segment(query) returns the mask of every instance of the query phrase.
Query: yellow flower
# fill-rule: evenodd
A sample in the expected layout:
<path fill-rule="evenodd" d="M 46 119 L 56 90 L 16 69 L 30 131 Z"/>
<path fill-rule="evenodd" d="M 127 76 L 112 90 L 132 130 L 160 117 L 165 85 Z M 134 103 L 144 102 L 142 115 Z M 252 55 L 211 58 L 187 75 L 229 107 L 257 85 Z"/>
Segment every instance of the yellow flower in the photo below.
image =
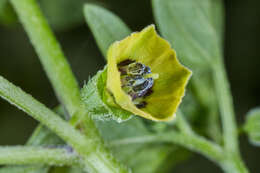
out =
<path fill-rule="evenodd" d="M 136 115 L 138 115 L 151 120 L 162 121 L 167 121 L 173 119 L 178 106 L 180 104 L 181 100 L 184 95 L 185 87 L 191 75 L 191 71 L 180 64 L 176 57 L 175 51 L 171 48 L 170 44 L 156 33 L 154 25 L 150 25 L 141 31 L 132 34 L 121 41 L 116 42 L 111 45 L 108 51 L 107 58 L 108 62 L 107 69 L 107 79 L 106 86 L 107 90 L 113 98 L 115 104 L 128 111 Z"/>

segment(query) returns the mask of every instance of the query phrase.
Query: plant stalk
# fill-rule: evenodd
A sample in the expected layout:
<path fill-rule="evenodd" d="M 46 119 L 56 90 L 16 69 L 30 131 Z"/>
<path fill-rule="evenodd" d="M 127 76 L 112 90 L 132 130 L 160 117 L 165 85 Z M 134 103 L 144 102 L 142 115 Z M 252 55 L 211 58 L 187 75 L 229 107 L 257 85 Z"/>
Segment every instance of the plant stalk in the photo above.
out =
<path fill-rule="evenodd" d="M 219 162 L 219 163 L 224 171 L 230 173 L 244 173 L 248 172 L 248 171 L 240 155 L 239 143 L 237 126 L 235 116 L 233 103 L 232 96 L 226 73 L 226 72 L 222 58 L 216 58 L 215 64 L 214 62 L 213 65 L 213 76 L 218 99 L 218 103 L 220 108 L 221 118 L 223 126 L 223 133 L 225 157 L 224 162 Z"/>
<path fill-rule="evenodd" d="M 113 173 L 115 172 L 124 173 L 129 171 L 126 168 L 118 163 L 111 155 L 108 151 L 102 148 L 104 145 L 100 138 L 96 137 L 95 139 L 86 137 L 82 134 L 67 122 L 61 118 L 59 116 L 29 95 L 2 77 L 0 75 L 0 96 L 11 103 L 19 108 L 40 122 L 54 132 L 70 145 L 81 157 L 84 165 L 84 169 L 90 172 L 104 172 Z M 93 156 L 97 160 L 93 161 Z M 103 162 L 105 164 L 99 164 Z M 105 167 L 100 167 L 100 165 L 103 166 Z"/>
<path fill-rule="evenodd" d="M 230 88 L 226 74 L 223 61 L 221 58 L 216 58 L 216 61 L 213 66 L 213 72 L 214 72 L 213 76 L 215 84 L 218 99 L 218 103 L 220 108 L 221 115 L 223 126 L 224 138 L 224 142 L 226 150 L 231 152 L 238 153 L 239 151 L 238 138 L 236 121 L 235 120 L 235 116 L 233 104 L 232 97 L 230 90 Z"/>
<path fill-rule="evenodd" d="M 6 164 L 11 165 L 19 165 L 32 164 L 36 164 L 43 165 L 41 164 L 54 165 L 68 165 L 70 166 L 79 164 L 79 159 L 76 154 L 65 147 L 66 148 L 59 148 L 37 147 L 32 147 L 16 146 L 14 147 L 0 147 L 0 165 Z"/>
<path fill-rule="evenodd" d="M 219 162 L 219 164 L 223 171 L 227 173 L 249 173 L 248 169 L 247 168 L 242 160 L 238 154 L 237 156 L 233 156 L 231 157 L 227 156 L 226 159 L 225 161 L 225 159 L 221 162 Z"/>
<path fill-rule="evenodd" d="M 212 142 L 211 142 L 204 138 L 195 134 L 194 132 L 190 133 L 186 133 L 174 131 L 169 132 L 161 134 L 154 135 L 150 135 L 138 137 L 133 137 L 117 140 L 114 141 L 110 143 L 110 145 L 115 147 L 116 146 L 127 145 L 132 144 L 145 143 L 168 142 L 184 147 L 192 151 L 203 155 L 215 163 L 219 165 L 222 170 L 227 173 L 247 173 L 249 172 L 241 159 L 239 155 L 234 155 L 232 156 L 230 155 L 218 145 Z"/>

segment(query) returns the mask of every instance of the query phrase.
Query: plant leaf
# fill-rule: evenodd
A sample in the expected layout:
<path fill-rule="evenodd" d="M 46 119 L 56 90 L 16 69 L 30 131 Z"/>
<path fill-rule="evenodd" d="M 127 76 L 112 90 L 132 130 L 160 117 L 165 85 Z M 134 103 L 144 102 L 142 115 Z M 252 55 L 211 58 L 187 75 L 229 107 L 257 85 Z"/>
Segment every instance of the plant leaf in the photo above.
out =
<path fill-rule="evenodd" d="M 82 11 L 82 7 L 86 0 L 77 0 L 73 1 L 69 0 L 40 0 L 39 3 L 41 7 L 43 12 L 47 18 L 51 26 L 56 30 L 60 31 L 69 29 L 75 27 L 84 23 L 84 19 Z"/>
<path fill-rule="evenodd" d="M 86 21 L 92 32 L 94 36 L 98 46 L 102 53 L 104 57 L 106 57 L 107 51 L 109 46 L 114 42 L 122 39 L 130 34 L 131 32 L 130 30 L 122 20 L 117 16 L 111 12 L 103 8 L 93 4 L 85 4 L 84 9 L 84 13 Z"/>
<path fill-rule="evenodd" d="M 114 155 L 124 163 L 131 167 L 133 172 L 138 173 L 147 173 L 166 172 L 178 163 L 182 161 L 187 159 L 190 154 L 188 151 L 174 145 L 170 145 L 163 143 L 152 144 L 140 141 L 137 143 L 131 143 L 131 141 L 128 143 L 124 142 L 123 144 L 119 141 L 126 139 L 133 139 L 138 138 L 152 134 L 144 123 L 140 117 L 134 117 L 130 120 L 119 124 L 113 121 L 109 122 L 105 121 L 96 121 L 97 125 L 100 130 L 101 134 L 105 140 L 107 144 L 111 147 Z"/>
<path fill-rule="evenodd" d="M 114 155 L 121 161 L 131 167 L 133 172 L 138 173 L 151 173 L 155 171 L 164 160 L 168 154 L 169 148 L 164 145 L 156 145 L 152 147 L 146 144 L 138 143 L 140 144 L 128 144 L 111 146 Z M 97 121 L 97 125 L 100 130 L 101 134 L 107 143 L 109 144 L 114 141 L 126 138 L 146 136 L 145 135 L 151 134 L 145 126 L 142 121 L 139 117 L 135 117 L 130 120 L 119 124 L 113 121 L 107 122 L 101 121 Z M 149 165 L 149 169 L 145 169 L 149 164 L 144 164 L 148 159 L 151 161 Z M 150 167 L 151 163 L 155 163 L 153 167 Z M 147 154 L 152 157 L 146 158 Z M 172 145 L 171 148 L 175 148 Z"/>
<path fill-rule="evenodd" d="M 244 127 L 244 129 L 247 134 L 249 138 L 250 143 L 256 146 L 260 146 L 260 108 L 258 107 L 259 108 L 255 108 L 249 111 L 246 116 L 246 121 Z"/>
<path fill-rule="evenodd" d="M 1 0 L 0 3 L 0 23 L 4 25 L 10 25 L 14 24 L 17 20 L 17 17 L 14 11 L 11 6 L 7 0 Z"/>
<path fill-rule="evenodd" d="M 219 58 L 221 55 L 221 48 L 218 41 L 221 38 L 219 34 L 221 33 L 220 29 L 222 25 L 219 23 L 221 17 L 216 17 L 219 12 L 212 12 L 212 8 L 211 6 L 214 1 L 212 0 L 153 0 L 153 8 L 156 21 L 158 24 L 163 36 L 168 39 L 176 50 L 180 57 L 186 65 L 190 66 L 195 71 L 200 67 L 210 66 L 210 63 L 214 61 L 214 58 Z M 222 3 L 219 0 L 218 3 Z M 218 28 L 216 29 L 216 25 Z"/>

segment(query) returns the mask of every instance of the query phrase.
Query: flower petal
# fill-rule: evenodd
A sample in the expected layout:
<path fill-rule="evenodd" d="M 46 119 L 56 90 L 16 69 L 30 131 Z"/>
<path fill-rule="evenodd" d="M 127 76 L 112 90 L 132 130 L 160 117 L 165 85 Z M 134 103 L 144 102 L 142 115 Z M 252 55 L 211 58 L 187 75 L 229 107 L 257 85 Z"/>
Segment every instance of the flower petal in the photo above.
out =
<path fill-rule="evenodd" d="M 141 31 L 134 33 L 122 40 L 111 45 L 108 51 L 108 65 L 107 84 L 107 88 L 113 95 L 117 104 L 124 109 L 135 114 L 151 120 L 166 121 L 173 119 L 178 106 L 179 105 L 184 94 L 185 87 L 192 72 L 180 64 L 176 57 L 175 51 L 171 48 L 170 44 L 156 33 L 154 25 L 150 25 Z M 159 74 L 159 78 L 155 80 L 152 90 L 152 94 L 144 98 L 144 100 L 147 104 L 145 107 L 140 109 L 135 106 L 130 96 L 124 92 L 121 86 L 120 73 L 117 68 L 117 64 L 125 60 L 133 60 L 141 63 L 151 68 L 152 73 Z"/>

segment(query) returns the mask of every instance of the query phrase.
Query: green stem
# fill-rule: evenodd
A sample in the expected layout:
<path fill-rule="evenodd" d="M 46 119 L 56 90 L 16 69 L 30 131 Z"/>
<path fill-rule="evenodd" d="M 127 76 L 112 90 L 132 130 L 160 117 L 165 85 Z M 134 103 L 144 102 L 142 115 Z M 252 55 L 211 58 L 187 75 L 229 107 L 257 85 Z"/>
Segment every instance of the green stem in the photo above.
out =
<path fill-rule="evenodd" d="M 187 134 L 189 133 L 175 132 L 177 131 L 172 131 L 170 132 L 161 134 L 153 135 L 149 135 L 138 137 L 132 137 L 113 141 L 109 143 L 110 145 L 115 147 L 117 146 L 133 144 L 142 143 L 170 142 L 181 146 L 203 155 L 212 161 L 218 164 L 223 170 L 224 171 L 228 173 L 248 173 L 248 171 L 240 157 L 236 155 L 230 155 L 226 152 L 218 145 L 209 141 L 206 139 L 193 133 Z"/>
<path fill-rule="evenodd" d="M 100 144 L 103 144 L 100 138 L 90 138 L 83 135 L 67 122 L 61 118 L 42 104 L 29 95 L 24 92 L 19 88 L 15 86 L 2 77 L 0 75 L 0 96 L 30 115 L 37 120 L 54 132 L 70 145 L 82 158 L 85 169 L 91 172 L 100 172 L 101 169 L 103 173 L 104 172 L 129 172 L 126 168 L 120 165 L 110 154 L 110 153 L 101 147 L 100 148 Z"/>
<path fill-rule="evenodd" d="M 195 134 L 188 134 L 172 132 L 171 134 L 170 132 L 171 140 L 172 142 L 179 145 L 183 146 L 189 149 L 198 153 L 202 154 L 207 157 L 211 160 L 217 162 L 221 161 L 223 158 L 223 152 L 222 148 L 218 145 L 212 142 L 211 142 L 204 138 Z"/>
<path fill-rule="evenodd" d="M 64 141 L 62 140 L 55 134 L 47 128 L 41 124 L 36 127 L 30 138 L 27 140 L 26 145 L 27 146 L 53 146 L 64 145 Z M 19 165 L 15 166 L 11 165 L 10 165 L 0 168 L 0 173 L 2 172 L 16 172 L 14 171 L 11 170 L 18 169 L 20 170 L 15 171 L 17 172 L 30 173 L 27 171 L 29 168 L 30 172 L 37 173 L 41 172 L 42 173 L 47 173 L 50 168 L 50 166 L 46 165 L 28 165 L 23 167 Z M 62 117 L 65 117 L 62 107 L 58 107 L 53 110 L 57 113 Z"/>
<path fill-rule="evenodd" d="M 221 147 L 195 134 L 190 134 L 173 131 L 165 133 L 154 135 L 150 135 L 139 137 L 132 138 L 128 138 L 117 140 L 114 141 L 110 143 L 111 146 L 115 146 L 134 143 L 146 143 L 163 142 L 161 141 L 167 142 L 171 142 L 175 144 L 179 145 L 204 155 L 210 159 L 216 162 L 220 162 L 224 157 L 223 151 L 222 151 Z"/>
<path fill-rule="evenodd" d="M 219 162 L 224 171 L 229 172 L 240 173 L 244 173 L 248 172 L 248 171 L 240 156 L 240 153 L 238 139 L 238 133 L 237 126 L 235 118 L 234 108 L 232 98 L 228 81 L 223 61 L 223 59 L 219 58 L 217 58 L 215 62 L 214 64 L 213 62 L 213 70 L 214 74 L 213 76 L 215 84 L 218 99 L 218 103 L 220 108 L 221 117 L 223 126 L 223 130 L 224 134 L 223 133 L 225 155 L 224 164 L 223 162 Z"/>
<path fill-rule="evenodd" d="M 214 71 L 214 75 L 213 75 L 217 93 L 218 101 L 220 108 L 221 115 L 223 126 L 224 137 L 224 141 L 225 147 L 227 151 L 237 153 L 239 152 L 238 139 L 237 130 L 234 111 L 233 105 L 232 96 L 230 92 L 230 89 L 225 70 L 224 65 L 221 58 L 217 58 L 217 59 L 213 66 Z"/>
<path fill-rule="evenodd" d="M 61 103 L 66 106 L 66 108 L 70 115 L 73 115 L 78 109 L 78 105 L 81 105 L 79 100 L 80 96 L 78 84 L 64 55 L 59 44 L 56 39 L 49 26 L 36 3 L 35 0 L 10 0 L 15 10 L 29 37 L 31 42 L 35 49 L 51 83 Z"/>
<path fill-rule="evenodd" d="M 179 110 L 178 109 L 177 116 L 177 122 L 176 124 L 181 132 L 189 134 L 193 134 L 193 132 L 189 124 L 185 118 L 183 113 Z"/>
<path fill-rule="evenodd" d="M 78 165 L 79 160 L 76 154 L 75 153 L 70 151 L 65 148 L 55 148 L 49 149 L 51 148 L 35 147 L 31 147 L 17 146 L 15 147 L 0 147 L 0 165 L 5 164 L 13 165 L 22 164 L 38 164 L 59 165 Z"/>
<path fill-rule="evenodd" d="M 241 156 L 236 156 L 234 155 L 230 157 L 227 156 L 226 159 L 223 159 L 222 162 L 219 163 L 220 167 L 222 168 L 224 172 L 229 173 L 249 173 L 249 172 L 247 168 L 244 163 L 240 157 Z"/>

